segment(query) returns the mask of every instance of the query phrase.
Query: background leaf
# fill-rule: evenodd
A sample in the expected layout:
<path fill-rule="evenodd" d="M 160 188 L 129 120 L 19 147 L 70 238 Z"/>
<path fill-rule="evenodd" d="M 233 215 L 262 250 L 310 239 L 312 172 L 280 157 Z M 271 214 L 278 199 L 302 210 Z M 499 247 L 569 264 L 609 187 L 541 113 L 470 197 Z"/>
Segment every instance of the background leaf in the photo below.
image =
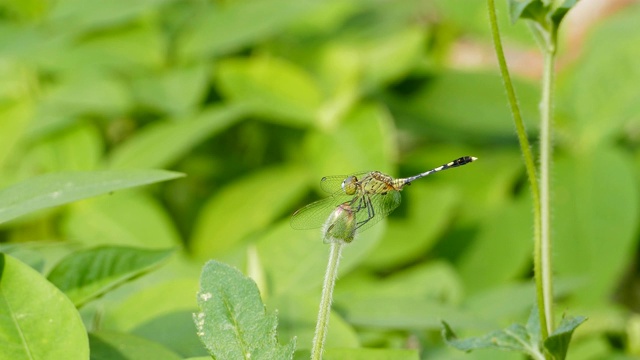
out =
<path fill-rule="evenodd" d="M 201 257 L 221 255 L 230 250 L 247 236 L 262 229 L 266 226 L 284 211 L 285 207 L 289 206 L 294 199 L 300 196 L 303 189 L 305 176 L 298 167 L 278 167 L 267 170 L 238 182 L 220 191 L 207 202 L 197 223 L 194 236 L 190 243 L 194 253 Z"/>
<path fill-rule="evenodd" d="M 311 123 L 316 119 L 323 96 L 311 77 L 303 70 L 283 60 L 267 57 L 256 57 L 251 59 L 236 59 L 223 61 L 218 67 L 217 77 L 220 88 L 228 97 L 236 102 L 247 105 L 260 115 L 293 125 L 302 125 Z"/>
<path fill-rule="evenodd" d="M 77 242 L 91 246 L 100 245 L 111 245 L 136 246 L 159 249 L 163 249 L 182 245 L 182 241 L 175 226 L 167 212 L 157 200 L 150 196 L 140 192 L 126 191 L 108 196 L 89 200 L 71 206 L 61 225 L 70 238 Z M 136 218 L 131 217 L 130 213 L 136 213 Z"/>
<path fill-rule="evenodd" d="M 120 147 L 117 152 L 113 153 L 110 163 L 111 168 L 136 168 L 148 166 L 157 167 L 163 167 L 169 165 L 203 140 L 237 121 L 245 113 L 241 107 L 229 107 L 227 108 L 211 108 L 192 118 L 179 121 L 160 123 L 147 129 L 130 142 Z"/>
<path fill-rule="evenodd" d="M 174 250 L 145 250 L 122 247 L 99 247 L 93 249 L 73 253 L 61 261 L 48 275 L 48 280 L 62 290 L 77 307 L 96 297 L 101 296 L 112 288 L 146 272 L 167 258 Z"/>
<path fill-rule="evenodd" d="M 555 223 L 554 230 L 557 235 L 554 247 L 556 274 L 568 276 L 584 276 L 587 283 L 574 294 L 581 302 L 593 304 L 603 301 L 614 290 L 615 282 L 627 262 L 637 227 L 635 220 L 638 213 L 637 191 L 634 185 L 634 176 L 630 167 L 631 161 L 617 150 L 606 147 L 601 147 L 588 155 L 576 157 L 566 157 L 559 160 L 555 166 L 557 179 L 555 190 L 556 195 L 555 216 L 561 217 L 564 221 Z M 601 189 L 618 189 L 614 192 L 606 192 Z"/>
<path fill-rule="evenodd" d="M 54 357 L 72 359 L 87 359 L 89 355 L 89 345 L 85 328 L 78 312 L 66 296 L 34 270 L 11 257 L 0 252 L 0 314 L 0 338 L 2 338 L 3 350 L 0 354 L 0 359 L 13 360 Z"/>
<path fill-rule="evenodd" d="M 99 332 L 90 333 L 89 337 L 91 346 L 91 355 L 90 359 L 95 360 L 107 359 L 120 360 L 140 360 L 152 358 L 162 360 L 178 360 L 183 358 L 157 344 L 131 335 L 112 332 L 101 331 Z"/>
<path fill-rule="evenodd" d="M 214 6 L 214 11 L 202 12 L 201 16 L 196 18 L 182 43 L 181 54 L 186 58 L 220 54 L 236 50 L 278 32 L 305 14 L 313 11 L 316 6 L 313 2 L 309 4 L 298 4 L 283 0 L 270 0 L 257 3 L 233 3 Z M 264 17 L 265 12 L 273 11 L 269 17 Z"/>
<path fill-rule="evenodd" d="M 114 191 L 118 190 L 176 178 L 183 175 L 177 173 L 158 170 L 132 170 L 128 171 L 116 171 L 63 173 L 49 174 L 27 180 L 0 191 L 0 223 L 31 212 Z"/>

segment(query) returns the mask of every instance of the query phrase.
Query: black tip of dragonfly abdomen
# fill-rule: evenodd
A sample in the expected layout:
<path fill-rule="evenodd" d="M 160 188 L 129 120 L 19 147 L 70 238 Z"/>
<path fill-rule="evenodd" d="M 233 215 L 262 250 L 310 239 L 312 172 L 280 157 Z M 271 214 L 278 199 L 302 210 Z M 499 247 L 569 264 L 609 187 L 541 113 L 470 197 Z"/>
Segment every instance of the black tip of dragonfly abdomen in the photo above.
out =
<path fill-rule="evenodd" d="M 459 166 L 467 164 L 476 160 L 477 160 L 477 158 L 472 156 L 465 156 L 453 161 L 454 162 L 454 166 Z"/>

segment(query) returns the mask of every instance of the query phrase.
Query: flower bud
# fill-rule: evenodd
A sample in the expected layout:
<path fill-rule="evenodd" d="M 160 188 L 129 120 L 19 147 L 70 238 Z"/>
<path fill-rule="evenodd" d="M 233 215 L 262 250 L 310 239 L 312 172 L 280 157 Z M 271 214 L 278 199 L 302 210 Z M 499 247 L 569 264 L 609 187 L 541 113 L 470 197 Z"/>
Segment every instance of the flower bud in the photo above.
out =
<path fill-rule="evenodd" d="M 330 215 L 324 225 L 322 230 L 323 234 L 324 243 L 340 242 L 349 243 L 354 239 L 356 232 L 356 215 L 349 204 L 349 202 L 346 202 L 336 207 L 334 211 Z"/>

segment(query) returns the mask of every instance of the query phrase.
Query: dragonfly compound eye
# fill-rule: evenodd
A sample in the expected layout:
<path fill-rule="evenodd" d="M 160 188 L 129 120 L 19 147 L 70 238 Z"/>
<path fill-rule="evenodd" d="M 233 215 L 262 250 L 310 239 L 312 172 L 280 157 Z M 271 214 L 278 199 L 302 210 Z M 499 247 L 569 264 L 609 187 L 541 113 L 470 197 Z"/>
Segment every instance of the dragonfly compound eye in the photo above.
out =
<path fill-rule="evenodd" d="M 346 195 L 352 195 L 356 193 L 356 189 L 357 179 L 355 176 L 348 176 L 342 183 L 342 188 Z"/>

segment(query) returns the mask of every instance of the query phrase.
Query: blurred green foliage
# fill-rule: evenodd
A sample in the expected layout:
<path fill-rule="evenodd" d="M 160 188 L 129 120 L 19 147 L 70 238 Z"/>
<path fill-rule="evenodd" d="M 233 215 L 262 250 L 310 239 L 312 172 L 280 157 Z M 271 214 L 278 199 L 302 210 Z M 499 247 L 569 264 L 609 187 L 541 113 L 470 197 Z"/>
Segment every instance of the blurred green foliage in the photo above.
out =
<path fill-rule="evenodd" d="M 205 259 L 216 259 L 244 270 L 256 281 L 270 310 L 278 309 L 281 342 L 297 336 L 298 351 L 310 347 L 327 250 L 318 232 L 291 230 L 288 215 L 321 195 L 318 184 L 322 176 L 379 169 L 394 176 L 413 175 L 464 155 L 478 156 L 478 162 L 415 182 L 402 193 L 403 205 L 385 222 L 366 232 L 345 249 L 327 347 L 419 348 L 423 359 L 512 359 L 515 355 L 488 351 L 463 354 L 445 347 L 438 335 L 439 319 L 446 318 L 462 335 L 479 334 L 525 318 L 535 298 L 531 281 L 532 213 L 517 141 L 496 65 L 463 68 L 450 61 L 459 44 L 471 42 L 491 51 L 484 1 L 395 1 L 381 0 L 323 1 L 251 0 L 24 1 L 0 1 L 0 188 L 43 174 L 70 170 L 165 169 L 186 173 L 188 177 L 142 190 L 126 190 L 3 223 L 0 230 L 4 251 L 45 270 L 67 252 L 97 245 L 125 245 L 159 249 L 180 245 L 184 250 L 161 269 L 81 308 L 92 351 L 112 341 L 148 346 L 151 355 L 165 351 L 184 357 L 206 355 L 190 316 L 196 307 L 197 277 Z M 558 74 L 556 144 L 553 178 L 554 263 L 560 309 L 590 318 L 575 332 L 569 359 L 632 358 L 640 347 L 631 314 L 640 311 L 638 256 L 640 134 L 638 4 L 597 23 L 589 32 L 577 58 L 562 65 Z M 535 141 L 538 95 L 536 82 L 522 77 L 515 81 L 530 136 Z M 510 48 L 536 51 L 524 27 L 509 25 L 505 4 L 501 3 L 501 28 Z"/>

